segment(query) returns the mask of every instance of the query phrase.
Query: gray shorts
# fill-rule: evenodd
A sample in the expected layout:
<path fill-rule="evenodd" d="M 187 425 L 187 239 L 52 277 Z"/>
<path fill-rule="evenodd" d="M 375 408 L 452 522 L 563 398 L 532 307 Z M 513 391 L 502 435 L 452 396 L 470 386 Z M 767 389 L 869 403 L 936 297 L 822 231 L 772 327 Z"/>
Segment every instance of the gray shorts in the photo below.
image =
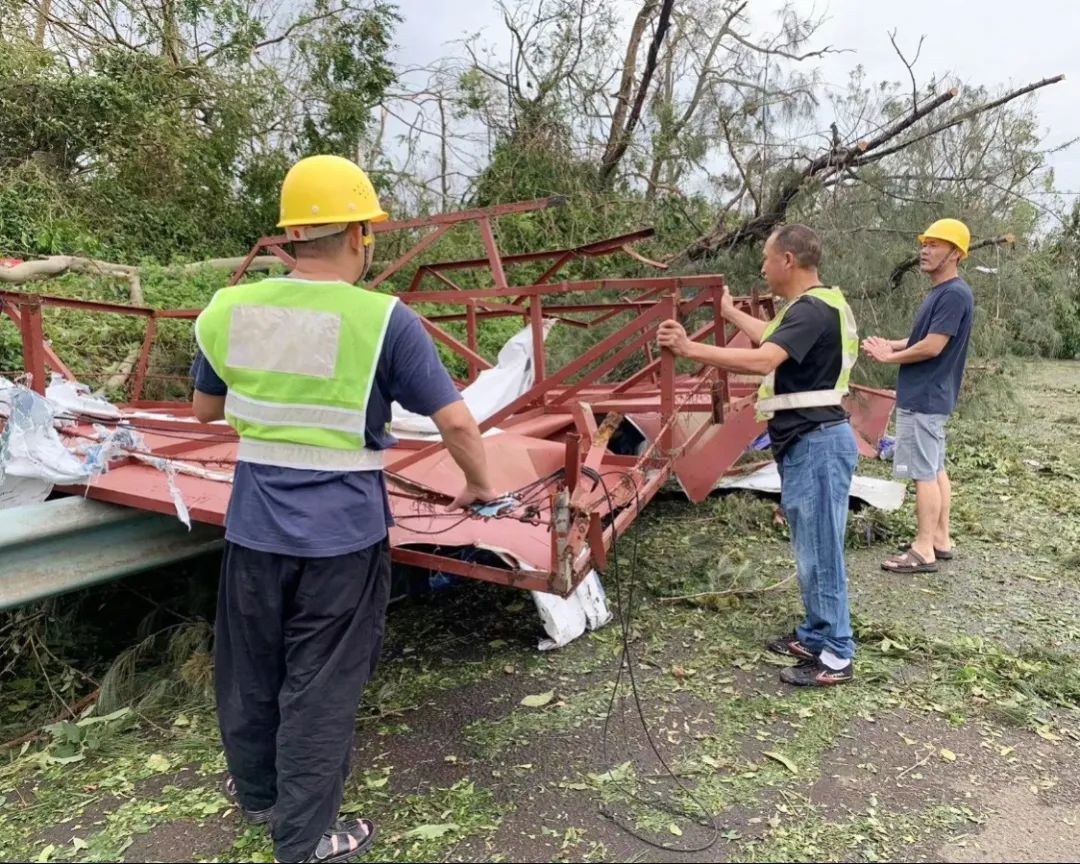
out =
<path fill-rule="evenodd" d="M 933 481 L 945 466 L 945 426 L 949 415 L 919 413 L 897 408 L 896 431 L 896 441 L 893 458 L 894 474 L 897 478 L 924 481 Z"/>

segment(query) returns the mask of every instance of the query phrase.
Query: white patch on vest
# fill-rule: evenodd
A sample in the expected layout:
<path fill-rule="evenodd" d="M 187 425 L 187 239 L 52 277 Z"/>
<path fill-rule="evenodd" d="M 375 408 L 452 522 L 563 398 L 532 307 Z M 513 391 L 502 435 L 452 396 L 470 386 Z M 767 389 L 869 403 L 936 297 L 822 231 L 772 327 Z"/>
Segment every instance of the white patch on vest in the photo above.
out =
<path fill-rule="evenodd" d="M 274 306 L 250 305 L 235 305 L 231 311 L 227 363 L 230 367 L 308 376 L 326 379 L 334 377 L 339 348 L 341 316 L 334 313 Z"/>

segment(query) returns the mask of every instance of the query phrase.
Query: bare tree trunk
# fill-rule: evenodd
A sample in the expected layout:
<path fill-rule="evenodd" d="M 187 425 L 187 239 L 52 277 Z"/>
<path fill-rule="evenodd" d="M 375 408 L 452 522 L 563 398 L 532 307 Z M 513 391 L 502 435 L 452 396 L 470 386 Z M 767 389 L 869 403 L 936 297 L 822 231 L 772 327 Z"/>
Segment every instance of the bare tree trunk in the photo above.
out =
<path fill-rule="evenodd" d="M 162 54 L 170 60 L 174 66 L 179 66 L 181 57 L 179 31 L 177 20 L 176 0 L 162 0 Z"/>
<path fill-rule="evenodd" d="M 445 113 L 445 104 L 443 95 L 440 93 L 437 100 L 440 122 L 440 184 L 443 210 L 449 209 L 448 167 L 448 149 L 447 140 L 448 132 Z"/>
<path fill-rule="evenodd" d="M 628 148 L 638 121 L 657 65 L 658 53 L 669 28 L 674 0 L 663 0 L 657 20 L 656 29 L 650 44 L 646 62 L 633 104 L 625 123 L 612 123 L 612 134 L 609 138 L 609 147 L 602 160 L 599 174 L 602 182 L 607 183 L 611 178 L 620 161 Z M 648 0 L 639 15 L 639 19 L 647 13 L 651 16 L 651 12 L 655 5 L 655 0 Z M 621 90 L 620 103 L 625 93 Z"/>
<path fill-rule="evenodd" d="M 616 105 L 605 150 L 604 159 L 615 150 L 621 136 L 621 132 L 631 103 L 636 70 L 637 56 L 641 39 L 657 5 L 657 0 L 647 0 L 636 16 L 629 36 L 625 53 L 622 74 L 616 100 Z"/>
<path fill-rule="evenodd" d="M 662 122 L 660 129 L 662 134 L 653 147 L 652 160 L 646 192 L 646 200 L 652 200 L 655 196 L 663 169 L 669 158 L 667 139 L 663 134 L 665 130 Z M 673 72 L 674 50 L 679 40 L 677 34 L 674 40 L 670 40 L 664 59 L 664 68 L 661 86 L 663 91 L 658 93 L 656 99 L 670 105 L 674 99 L 674 76 Z"/>
<path fill-rule="evenodd" d="M 44 43 L 47 23 L 51 9 L 52 0 L 40 0 L 36 21 L 34 41 L 39 47 L 44 47 Z"/>

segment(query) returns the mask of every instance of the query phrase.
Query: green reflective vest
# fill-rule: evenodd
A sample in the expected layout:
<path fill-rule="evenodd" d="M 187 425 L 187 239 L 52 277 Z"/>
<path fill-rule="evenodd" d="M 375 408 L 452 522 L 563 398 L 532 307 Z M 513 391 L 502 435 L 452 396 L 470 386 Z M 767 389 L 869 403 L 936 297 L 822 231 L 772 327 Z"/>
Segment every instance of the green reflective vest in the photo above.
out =
<path fill-rule="evenodd" d="M 383 342 L 395 298 L 342 282 L 318 282 L 287 278 L 272 278 L 219 290 L 195 322 L 195 337 L 204 356 L 228 388 L 224 415 L 241 437 L 237 458 L 241 461 L 301 469 L 346 471 L 382 469 L 382 452 L 365 447 L 366 411 Z"/>
<path fill-rule="evenodd" d="M 771 419 L 776 411 L 838 405 L 842 403 L 843 396 L 847 394 L 850 374 L 858 355 L 858 339 L 857 328 L 853 313 L 839 288 L 818 287 L 809 290 L 786 306 L 767 324 L 762 337 L 762 343 L 779 327 L 787 311 L 803 297 L 815 297 L 836 310 L 839 316 L 842 336 L 842 363 L 840 375 L 832 389 L 808 391 L 775 395 L 775 371 L 766 376 L 759 387 L 757 405 L 757 420 L 762 421 Z"/>

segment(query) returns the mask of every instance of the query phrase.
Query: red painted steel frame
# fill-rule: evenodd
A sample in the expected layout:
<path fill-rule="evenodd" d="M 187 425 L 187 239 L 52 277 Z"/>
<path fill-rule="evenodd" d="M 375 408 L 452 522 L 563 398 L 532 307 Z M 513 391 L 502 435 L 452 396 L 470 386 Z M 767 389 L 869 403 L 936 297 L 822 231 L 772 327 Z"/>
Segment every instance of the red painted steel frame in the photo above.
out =
<path fill-rule="evenodd" d="M 400 300 L 411 305 L 432 303 L 461 309 L 421 318 L 430 335 L 467 361 L 470 379 L 491 365 L 477 350 L 478 324 L 482 319 L 519 314 L 531 332 L 535 360 L 533 387 L 480 424 L 483 430 L 501 429 L 503 434 L 487 440 L 497 487 L 512 489 L 511 478 L 550 476 L 552 467 L 563 470 L 544 507 L 483 524 L 473 519 L 461 530 L 462 515 L 433 504 L 430 514 L 403 514 L 402 519 L 420 519 L 430 530 L 414 530 L 408 523 L 395 529 L 394 559 L 398 562 L 529 589 L 568 595 L 593 566 L 603 567 L 610 547 L 674 473 L 694 500 L 704 497 L 764 427 L 752 418 L 752 385 L 708 367 L 681 376 L 669 351 L 652 352 L 657 326 L 666 318 L 705 320 L 691 338 L 723 345 L 732 340 L 719 313 L 725 280 L 719 275 L 550 282 L 570 260 L 618 252 L 653 233 L 649 229 L 568 249 L 502 256 L 492 222 L 501 215 L 530 212 L 561 204 L 559 198 L 533 201 L 375 225 L 376 232 L 429 229 L 406 251 L 383 268 L 370 284 L 377 286 L 421 255 L 455 226 L 471 222 L 478 229 L 487 257 L 420 265 Z M 41 308 L 49 306 L 145 317 L 148 324 L 135 369 L 131 408 L 172 415 L 139 421 L 153 454 L 228 465 L 235 459 L 235 436 L 228 427 L 174 419 L 191 415 L 189 405 L 140 401 L 159 318 L 194 319 L 200 310 L 162 310 L 0 291 L 0 306 L 22 329 L 25 365 L 42 393 L 45 367 L 72 376 L 42 336 Z M 442 497 L 461 474 L 448 462 L 443 445 L 406 440 L 387 454 L 388 475 L 394 501 L 402 506 L 417 489 Z M 126 505 L 171 512 L 171 497 L 155 469 L 135 463 L 118 466 L 87 494 Z M 545 319 L 557 318 L 576 327 L 593 328 L 620 316 L 628 319 L 563 368 L 549 371 L 544 354 Z M 867 449 L 891 413 L 891 394 L 865 390 L 854 410 L 870 427 L 860 442 Z M 189 481 L 190 509 L 195 519 L 222 524 L 227 493 Z M 506 568 L 474 563 L 432 550 L 428 536 L 444 536 L 436 550 L 485 544 L 491 549 L 506 547 Z M 647 432 L 648 446 L 637 456 L 616 456 L 608 445 L 624 418 Z M 265 237 L 256 244 L 229 281 L 238 283 L 255 257 L 265 250 L 292 266 L 284 237 Z M 464 290 L 446 276 L 447 271 L 487 269 L 494 287 Z M 553 262 L 533 283 L 514 286 L 507 268 L 540 260 Z M 736 300 L 749 311 L 770 314 L 772 302 L 756 295 Z M 440 327 L 437 321 L 465 321 L 465 344 Z M 608 375 L 637 356 L 645 358 L 632 373 L 612 382 Z M 546 548 L 546 560 L 515 558 L 516 548 Z M 433 277 L 439 290 L 421 290 L 425 275 Z M 601 294 L 600 302 L 578 302 L 589 294 Z"/>

